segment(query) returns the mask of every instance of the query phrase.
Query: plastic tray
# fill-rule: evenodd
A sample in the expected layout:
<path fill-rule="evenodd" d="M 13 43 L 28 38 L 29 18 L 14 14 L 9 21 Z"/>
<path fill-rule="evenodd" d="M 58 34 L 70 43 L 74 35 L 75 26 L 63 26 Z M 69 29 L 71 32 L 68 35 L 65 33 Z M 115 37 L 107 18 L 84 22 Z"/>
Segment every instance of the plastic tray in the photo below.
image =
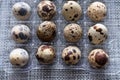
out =
<path fill-rule="evenodd" d="M 2 12 L 1 15 L 5 14 L 7 16 L 2 16 L 0 20 L 1 25 L 5 25 L 0 28 L 0 45 L 1 43 L 2 47 L 0 47 L 0 53 L 2 53 L 2 55 L 0 57 L 0 64 L 3 66 L 0 66 L 6 73 L 15 73 L 13 72 L 23 73 L 31 71 L 35 69 L 39 70 L 49 69 L 47 70 L 52 69 L 56 70 L 59 69 L 66 69 L 83 70 L 91 73 L 108 74 L 116 74 L 120 72 L 120 66 L 119 68 L 120 62 L 120 57 L 119 53 L 120 43 L 120 32 L 119 34 L 120 26 L 119 28 L 120 22 L 120 17 L 118 12 L 115 11 L 120 10 L 117 6 L 114 6 L 114 3 L 120 2 L 119 0 L 97 0 L 103 2 L 107 7 L 108 11 L 107 16 L 103 21 L 99 22 L 107 26 L 107 27 L 109 31 L 109 35 L 107 41 L 100 45 L 91 45 L 87 37 L 87 32 L 90 26 L 97 24 L 93 22 L 87 17 L 86 12 L 88 5 L 96 0 L 78 0 L 77 2 L 81 5 L 83 12 L 82 16 L 78 22 L 77 23 L 81 26 L 83 30 L 83 34 L 82 38 L 79 42 L 74 44 L 66 42 L 63 36 L 63 30 L 65 26 L 72 22 L 67 22 L 63 17 L 61 14 L 61 10 L 63 5 L 65 2 L 65 0 L 53 0 L 53 1 L 57 7 L 57 12 L 56 16 L 51 20 L 54 21 L 57 26 L 57 34 L 56 39 L 49 43 L 50 44 L 55 47 L 56 51 L 56 59 L 53 64 L 49 65 L 44 65 L 39 63 L 36 58 L 35 56 L 35 52 L 36 52 L 38 47 L 42 44 L 47 44 L 44 42 L 42 42 L 37 38 L 36 33 L 36 29 L 40 23 L 44 22 L 38 17 L 36 9 L 37 6 L 40 1 L 41 0 L 8 0 L 4 5 L 2 8 L 0 8 Z M 110 58 L 109 57 L 109 62 L 105 68 L 99 69 L 92 69 L 89 64 L 88 61 L 87 57 L 90 51 L 96 48 L 100 48 L 105 50 L 108 54 Z M 17 24 L 25 24 L 29 26 L 31 30 L 32 34 L 32 37 L 28 44 L 17 44 L 11 39 L 10 34 L 12 27 Z M 28 64 L 28 65 L 23 68 L 16 67 L 11 65 L 9 61 L 9 55 L 12 50 L 17 47 L 21 47 L 27 50 L 29 50 L 28 51 L 30 55 L 30 60 Z M 79 47 L 82 53 L 82 57 L 80 61 L 77 65 L 73 65 L 69 66 L 64 63 L 61 58 L 61 53 L 64 48 L 69 45 L 75 45 Z M 32 10 L 32 14 L 29 20 L 27 21 L 20 21 L 16 20 L 12 13 L 11 9 L 14 3 L 22 1 L 26 2 L 31 6 Z M 118 4 L 119 7 L 119 4 L 119 3 Z"/>

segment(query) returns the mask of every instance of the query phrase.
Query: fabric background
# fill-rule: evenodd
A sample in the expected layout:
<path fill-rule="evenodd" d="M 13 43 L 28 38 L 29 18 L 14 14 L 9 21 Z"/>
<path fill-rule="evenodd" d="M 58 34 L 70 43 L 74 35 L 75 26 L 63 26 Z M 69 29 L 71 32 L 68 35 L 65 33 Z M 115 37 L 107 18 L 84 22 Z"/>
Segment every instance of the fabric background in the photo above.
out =
<path fill-rule="evenodd" d="M 71 22 L 66 22 L 61 14 L 61 10 L 63 3 L 64 5 L 65 0 L 53 0 L 55 4 L 56 6 L 57 4 L 57 13 L 53 20 L 56 23 L 57 27 L 57 36 L 54 41 L 50 42 L 49 44 L 53 45 L 56 49 L 56 53 L 57 55 L 56 59 L 53 64 L 49 65 L 45 65 L 41 64 L 38 63 L 35 57 L 35 52 L 40 44 L 46 44 L 46 43 L 39 41 L 37 37 L 35 32 L 37 27 L 42 21 L 38 16 L 36 12 L 36 8 L 40 0 L 0 0 L 0 80 L 69 80 L 97 80 L 119 80 L 120 78 L 120 50 L 119 52 L 120 46 L 120 18 L 120 0 L 96 0 L 102 2 L 106 5 L 108 10 L 107 15 L 107 17 L 103 20 L 105 21 L 98 22 L 107 26 L 107 27 L 109 31 L 109 36 L 107 40 L 107 41 L 100 45 L 91 45 L 88 40 L 87 35 L 86 35 L 89 28 L 91 26 L 95 24 L 94 22 L 90 21 L 86 14 L 86 12 L 88 5 L 92 2 L 97 1 L 95 0 L 78 0 L 78 3 L 81 5 L 83 12 L 81 19 L 76 23 L 80 24 L 83 30 L 83 36 L 81 40 L 77 43 L 73 44 L 65 42 L 62 32 L 65 26 L 66 25 Z M 92 49 L 96 49 L 94 48 L 101 48 L 105 50 L 108 54 L 110 58 L 109 57 L 109 62 L 105 68 L 101 69 L 92 69 L 89 65 L 87 58 L 88 54 Z M 12 28 L 12 27 L 17 24 L 25 24 L 29 26 L 31 30 L 32 36 L 31 40 L 26 44 L 17 44 L 12 40 L 10 36 L 10 32 Z M 61 59 L 61 53 L 64 47 L 68 46 L 66 45 L 76 45 L 80 48 L 82 53 L 82 57 L 80 61 L 77 65 L 72 66 L 68 66 L 63 63 Z M 26 67 L 22 68 L 15 67 L 10 64 L 9 59 L 9 54 L 13 49 L 19 47 L 21 47 L 27 49 L 30 55 L 30 59 L 29 63 Z M 18 2 L 20 1 L 24 1 L 28 3 L 31 6 L 32 10 L 32 14 L 29 20 L 27 21 L 19 21 L 15 19 L 12 13 L 11 9 L 14 3 Z"/>

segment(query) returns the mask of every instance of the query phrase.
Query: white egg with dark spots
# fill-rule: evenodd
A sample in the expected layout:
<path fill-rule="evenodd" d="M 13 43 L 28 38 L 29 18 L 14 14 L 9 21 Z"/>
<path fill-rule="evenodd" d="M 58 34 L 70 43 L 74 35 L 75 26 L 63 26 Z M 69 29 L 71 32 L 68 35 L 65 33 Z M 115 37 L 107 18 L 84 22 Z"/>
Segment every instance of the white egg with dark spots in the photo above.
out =
<path fill-rule="evenodd" d="M 73 64 L 77 64 L 79 61 L 81 57 L 81 52 L 79 48 L 75 46 L 69 46 L 65 48 L 64 49 L 62 53 L 62 57 L 63 61 L 67 64 L 71 64 L 69 65 Z"/>
<path fill-rule="evenodd" d="M 14 4 L 12 8 L 12 11 L 15 17 L 20 20 L 25 20 L 29 18 L 31 14 L 31 8 L 27 3 L 23 2 L 18 2 Z"/>
<path fill-rule="evenodd" d="M 88 35 L 89 41 L 93 44 L 100 44 L 104 42 L 107 38 L 108 34 L 108 30 L 107 30 L 106 26 L 105 26 L 102 24 L 98 24 L 100 23 L 93 25 L 95 26 L 90 27 L 90 29 L 88 31 Z"/>
<path fill-rule="evenodd" d="M 109 57 L 108 55 L 104 50 L 100 49 L 95 49 L 93 50 L 89 53 L 88 58 L 90 65 L 94 68 L 101 68 L 105 66 L 108 61 Z"/>
<path fill-rule="evenodd" d="M 56 8 L 55 4 L 51 1 L 47 0 L 44 0 L 42 1 L 38 4 L 37 9 L 38 16 L 42 18 L 44 20 L 50 20 L 55 16 L 56 12 Z"/>
<path fill-rule="evenodd" d="M 42 41 L 48 42 L 53 40 L 55 38 L 56 34 L 56 28 L 57 28 L 55 23 L 51 21 L 43 21 L 45 22 L 41 23 L 37 29 L 37 37 Z"/>
<path fill-rule="evenodd" d="M 13 66 L 14 65 L 22 67 L 26 65 L 28 63 L 29 59 L 29 55 L 27 51 L 21 48 L 17 48 L 13 50 L 12 50 L 9 56 L 10 62 Z"/>
<path fill-rule="evenodd" d="M 68 1 L 63 5 L 62 10 L 62 14 L 64 18 L 68 21 L 73 21 L 74 22 L 79 20 L 82 14 L 82 9 L 80 5 L 75 1 Z"/>
<path fill-rule="evenodd" d="M 12 28 L 11 35 L 14 41 L 18 43 L 26 43 L 30 38 L 30 30 L 28 26 L 21 24 L 17 24 L 19 25 L 16 25 Z"/>
<path fill-rule="evenodd" d="M 54 59 L 56 56 L 54 47 L 47 45 L 41 45 L 38 49 L 36 55 L 37 60 L 42 63 L 46 64 L 50 64 L 53 63 Z"/>
<path fill-rule="evenodd" d="M 71 42 L 78 42 L 82 36 L 82 29 L 80 25 L 79 27 L 79 25 L 75 23 L 70 23 L 72 24 L 68 24 L 64 29 L 64 36 L 66 40 L 66 41 Z"/>
<path fill-rule="evenodd" d="M 107 8 L 105 4 L 101 2 L 96 1 L 92 3 L 91 3 L 87 10 L 87 14 L 90 19 L 94 21 L 99 21 L 103 20 L 106 16 L 107 12 Z"/>

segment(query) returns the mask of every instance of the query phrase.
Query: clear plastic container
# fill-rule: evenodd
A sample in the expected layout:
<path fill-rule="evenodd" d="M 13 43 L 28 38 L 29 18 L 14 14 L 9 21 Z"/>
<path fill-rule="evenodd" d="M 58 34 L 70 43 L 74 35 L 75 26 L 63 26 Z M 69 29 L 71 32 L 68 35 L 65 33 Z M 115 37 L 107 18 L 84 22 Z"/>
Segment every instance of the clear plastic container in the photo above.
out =
<path fill-rule="evenodd" d="M 99 22 L 107 26 L 107 27 L 109 31 L 109 35 L 107 41 L 100 45 L 92 45 L 89 41 L 87 37 L 87 32 L 90 26 L 91 26 L 97 23 L 91 21 L 86 14 L 87 7 L 93 2 L 96 1 L 96 0 L 78 0 L 77 2 L 81 5 L 83 13 L 81 18 L 80 19 L 77 23 L 82 26 L 83 31 L 83 35 L 80 41 L 76 43 L 70 43 L 66 42 L 63 36 L 63 30 L 65 26 L 72 22 L 67 22 L 63 17 L 61 13 L 61 11 L 63 4 L 67 1 L 65 0 L 53 0 L 57 8 L 57 12 L 56 16 L 51 20 L 54 21 L 57 26 L 57 34 L 54 40 L 53 41 L 48 43 L 55 47 L 56 53 L 56 57 L 54 62 L 53 63 L 53 64 L 48 65 L 40 64 L 37 60 L 35 56 L 35 52 L 36 52 L 38 47 L 42 44 L 48 44 L 44 42 L 42 42 L 37 38 L 36 33 L 36 29 L 39 25 L 39 24 L 43 22 L 38 16 L 37 13 L 36 8 L 37 10 L 37 5 L 39 4 L 40 0 L 10 0 L 6 2 L 4 1 L 5 6 L 2 8 L 0 9 L 3 11 L 2 14 L 6 13 L 6 17 L 2 17 L 0 21 L 2 26 L 0 32 L 1 30 L 0 39 L 0 44 L 2 44 L 2 48 L 0 47 L 1 53 L 2 51 L 2 56 L 0 56 L 2 61 L 2 63 L 0 62 L 4 71 L 7 73 L 15 73 L 13 72 L 23 73 L 31 71 L 35 69 L 36 70 L 42 70 L 46 69 L 50 70 L 51 69 L 55 70 L 60 69 L 62 70 L 67 69 L 82 70 L 86 71 L 90 73 L 97 74 L 95 73 L 104 74 L 116 74 L 120 72 L 120 66 L 119 68 L 120 62 L 120 57 L 119 53 L 120 43 L 120 36 L 119 29 L 120 31 L 119 23 L 120 17 L 118 13 L 116 13 L 116 10 L 120 10 L 117 6 L 114 6 L 114 2 L 119 2 L 119 0 L 113 1 L 115 0 L 97 0 L 102 2 L 106 5 L 108 10 L 107 12 L 107 16 L 103 21 Z M 90 51 L 97 48 L 100 48 L 104 50 L 108 53 L 109 57 L 109 63 L 104 67 L 106 68 L 98 69 L 94 69 L 90 67 L 87 57 Z M 32 36 L 30 41 L 26 44 L 16 44 L 12 39 L 10 36 L 10 33 L 13 26 L 17 24 L 25 24 L 29 26 L 31 30 Z M 10 64 L 9 59 L 9 55 L 12 50 L 17 47 L 21 47 L 27 50 L 28 50 L 30 56 L 30 60 L 28 64 L 28 65 L 23 68 L 15 67 Z M 74 45 L 78 46 L 82 53 L 82 57 L 80 61 L 77 65 L 73 65 L 69 66 L 64 63 L 61 58 L 61 54 L 63 49 L 69 45 Z M 27 21 L 18 21 L 13 15 L 11 9 L 14 3 L 22 1 L 23 1 L 27 3 L 31 6 L 32 10 L 32 14 L 29 20 Z"/>

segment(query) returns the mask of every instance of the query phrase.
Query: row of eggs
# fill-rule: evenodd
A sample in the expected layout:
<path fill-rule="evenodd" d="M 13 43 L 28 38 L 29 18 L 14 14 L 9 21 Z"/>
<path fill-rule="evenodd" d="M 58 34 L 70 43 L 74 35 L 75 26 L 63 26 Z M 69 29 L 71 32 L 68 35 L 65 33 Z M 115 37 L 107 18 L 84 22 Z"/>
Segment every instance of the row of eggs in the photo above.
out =
<path fill-rule="evenodd" d="M 41 45 L 38 49 L 36 53 L 35 54 L 36 58 L 40 63 L 45 64 L 51 64 L 53 63 L 56 56 L 56 52 L 53 46 L 47 45 Z M 95 49 L 91 51 L 88 56 L 88 60 L 90 64 L 93 68 L 101 68 L 105 66 L 106 64 L 107 62 L 108 64 L 108 59 L 109 57 L 105 51 L 101 49 Z M 66 64 L 71 65 L 77 64 L 80 60 L 82 55 L 81 56 L 81 52 L 79 48 L 75 46 L 69 46 L 65 48 L 64 48 L 61 55 L 62 59 Z M 11 52 L 9 57 L 10 59 L 11 64 L 15 65 L 16 66 L 22 67 L 26 65 L 27 65 L 28 62 L 30 58 L 29 59 L 29 55 L 28 53 L 25 49 L 19 48 L 17 48 L 12 51 Z"/>
<path fill-rule="evenodd" d="M 67 21 L 71 21 L 75 22 L 79 20 L 82 14 L 82 9 L 80 5 L 75 1 L 66 1 L 62 8 L 62 14 Z M 91 20 L 96 21 L 100 21 L 104 19 L 106 15 L 107 11 L 107 9 L 104 3 L 96 1 L 96 2 L 91 3 L 91 6 L 90 4 L 87 10 L 87 14 Z M 51 20 L 54 16 L 56 13 L 56 8 L 55 4 L 51 1 L 47 0 L 44 0 L 42 1 L 38 4 L 37 9 L 38 16 L 42 18 L 42 20 Z M 12 11 L 15 17 L 20 20 L 25 20 L 29 18 L 31 14 L 31 8 L 27 3 L 23 2 L 17 2 L 19 3 L 15 3 L 12 8 Z"/>
<path fill-rule="evenodd" d="M 44 22 L 40 24 L 36 31 L 36 34 L 41 41 L 46 42 L 52 41 L 55 38 L 56 34 L 56 28 L 57 28 L 54 22 L 48 21 L 44 21 Z M 89 41 L 93 44 L 100 44 L 104 42 L 107 38 L 108 34 L 108 30 L 107 29 L 103 24 L 98 23 L 96 24 L 91 27 L 90 28 L 88 31 L 88 37 Z M 31 32 L 28 26 L 21 24 L 19 24 L 17 25 L 12 28 L 11 35 L 14 41 L 18 43 L 25 43 L 29 41 L 27 40 L 29 40 L 31 36 Z M 72 24 L 68 24 L 67 27 L 66 25 L 63 31 L 64 37 L 66 41 L 71 42 L 77 42 L 81 39 L 82 35 L 82 29 L 79 25 L 75 23 L 70 23 Z"/>

